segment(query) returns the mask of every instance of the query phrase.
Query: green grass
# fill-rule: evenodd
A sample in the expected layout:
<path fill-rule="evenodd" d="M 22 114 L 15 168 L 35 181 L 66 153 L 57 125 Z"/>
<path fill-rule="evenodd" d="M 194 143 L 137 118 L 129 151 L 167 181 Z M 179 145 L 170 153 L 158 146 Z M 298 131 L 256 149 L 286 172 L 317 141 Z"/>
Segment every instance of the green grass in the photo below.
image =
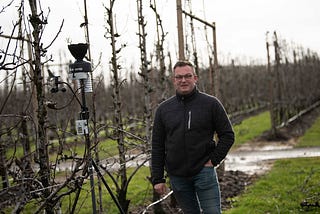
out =
<path fill-rule="evenodd" d="M 224 212 L 226 214 L 235 214 L 242 213 L 246 214 L 287 213 L 320 213 L 320 208 L 314 208 L 304 209 L 299 205 L 304 199 L 316 196 L 317 199 L 314 201 L 320 200 L 320 158 L 300 158 L 298 159 L 289 159 L 276 161 L 271 171 L 260 179 L 253 185 L 249 187 L 243 195 L 238 197 L 234 198 L 233 208 Z"/>
<path fill-rule="evenodd" d="M 298 142 L 297 147 L 307 147 L 320 146 L 320 117 L 317 118 L 317 119 L 311 127 L 311 128 L 307 130 L 305 134 L 299 140 L 299 144 Z"/>
<path fill-rule="evenodd" d="M 63 149 L 63 153 L 66 155 L 78 154 L 76 156 L 83 157 L 85 150 L 85 143 L 83 137 L 76 136 L 78 137 L 73 137 L 67 138 L 65 143 L 64 141 L 64 146 L 69 145 L 67 149 Z M 114 140 L 107 139 L 107 140 L 100 141 L 98 145 L 99 156 L 102 160 L 103 159 L 116 155 L 118 151 L 116 143 Z M 19 158 L 23 157 L 23 148 L 20 146 L 18 146 L 14 148 L 8 148 L 6 155 L 8 159 L 12 157 L 14 154 L 14 156 Z M 50 140 L 49 150 L 54 148 L 58 151 L 59 144 L 58 140 L 52 140 L 51 142 Z M 57 152 L 49 153 L 49 157 L 50 161 L 55 161 L 57 157 Z M 35 153 L 35 145 L 32 141 L 31 144 L 31 151 Z"/>
<path fill-rule="evenodd" d="M 118 154 L 117 142 L 113 140 L 108 139 L 100 142 L 99 141 L 98 147 L 99 145 L 99 155 L 100 159 L 103 159 L 114 156 Z"/>
<path fill-rule="evenodd" d="M 128 188 L 127 199 L 131 200 L 129 210 L 132 210 L 132 207 L 139 205 L 144 205 L 152 202 L 150 200 L 152 193 L 152 188 L 151 184 L 146 177 L 149 175 L 149 167 L 142 167 L 133 178 L 130 183 Z M 86 213 L 92 213 L 91 194 L 88 181 L 84 186 L 82 191 L 81 196 L 77 205 L 77 210 L 81 210 L 80 214 L 81 213 L 85 214 Z M 102 183 L 102 187 L 103 203 L 104 213 L 119 213 L 118 209 L 111 197 L 105 186 Z M 112 190 L 114 195 L 116 194 L 114 186 L 109 177 L 105 176 L 107 183 Z M 63 210 L 66 211 L 68 204 L 68 200 L 63 205 Z M 95 191 L 96 199 L 98 196 L 98 190 L 96 187 Z M 128 169 L 128 175 L 134 170 L 132 169 Z M 97 182 L 97 178 L 95 178 L 95 182 Z"/>
<path fill-rule="evenodd" d="M 251 140 L 252 140 L 260 135 L 264 132 L 271 129 L 271 124 L 269 111 L 268 111 L 261 113 L 256 116 L 251 117 L 244 120 L 238 125 L 234 125 L 235 137 L 235 141 L 234 148 Z"/>

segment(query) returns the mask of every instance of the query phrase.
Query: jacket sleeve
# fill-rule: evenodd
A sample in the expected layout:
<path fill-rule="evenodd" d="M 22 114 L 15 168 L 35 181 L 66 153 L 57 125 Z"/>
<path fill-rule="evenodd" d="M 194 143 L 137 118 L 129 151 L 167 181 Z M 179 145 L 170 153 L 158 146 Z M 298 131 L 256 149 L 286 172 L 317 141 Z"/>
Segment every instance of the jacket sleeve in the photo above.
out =
<path fill-rule="evenodd" d="M 152 134 L 152 138 L 151 165 L 151 170 L 152 184 L 154 185 L 158 183 L 164 183 L 165 181 L 164 176 L 165 154 L 165 135 L 166 137 L 165 130 L 161 118 L 161 114 L 159 109 L 156 110 L 154 121 Z"/>
<path fill-rule="evenodd" d="M 210 156 L 211 161 L 214 166 L 216 166 L 220 164 L 226 156 L 234 142 L 235 138 L 234 132 L 230 121 L 224 108 L 222 104 L 217 100 L 217 103 L 214 110 L 214 124 L 216 132 L 218 137 L 216 146 L 215 147 Z"/>

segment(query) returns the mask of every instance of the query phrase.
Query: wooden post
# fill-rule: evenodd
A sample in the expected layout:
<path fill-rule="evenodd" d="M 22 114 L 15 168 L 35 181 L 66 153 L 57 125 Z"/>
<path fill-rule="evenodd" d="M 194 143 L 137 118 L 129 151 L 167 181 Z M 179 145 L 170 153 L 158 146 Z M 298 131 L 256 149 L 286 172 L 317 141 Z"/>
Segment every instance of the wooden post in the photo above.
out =
<path fill-rule="evenodd" d="M 221 98 L 220 93 L 219 73 L 218 64 L 217 50 L 216 33 L 216 26 L 214 21 L 212 25 L 213 33 L 213 39 L 214 61 L 214 94 L 217 98 Z"/>
<path fill-rule="evenodd" d="M 215 95 L 214 82 L 214 66 L 212 61 L 214 60 L 212 59 L 211 55 L 209 55 L 209 77 L 210 87 L 210 91 L 212 95 Z"/>
<path fill-rule="evenodd" d="M 274 95 L 275 113 L 276 111 L 275 119 L 276 117 L 277 122 L 276 126 L 282 124 L 280 123 L 285 122 L 284 117 L 284 111 L 283 104 L 279 101 L 281 101 L 283 97 L 282 92 L 283 94 L 283 90 L 282 81 L 280 75 L 280 51 L 277 34 L 276 35 L 276 31 L 274 31 L 274 39 L 273 44 L 274 48 L 275 60 L 274 73 L 275 77 L 274 81 L 277 87 L 276 89 L 276 93 Z"/>
<path fill-rule="evenodd" d="M 177 0 L 176 2 L 177 12 L 177 20 L 178 36 L 179 54 L 179 60 L 183 60 L 185 59 L 184 48 L 184 42 L 183 31 L 182 14 L 182 9 L 181 0 Z"/>
<path fill-rule="evenodd" d="M 192 18 L 212 28 L 213 30 L 213 47 L 214 55 L 213 71 L 213 76 L 214 76 L 212 80 L 213 88 L 213 93 L 216 97 L 221 99 L 221 97 L 219 93 L 220 89 L 219 82 L 218 62 L 217 53 L 216 32 L 216 28 L 215 23 L 214 21 L 212 24 L 193 15 L 185 11 L 182 11 L 183 13 Z"/>
<path fill-rule="evenodd" d="M 275 117 L 274 100 L 274 75 L 271 71 L 270 54 L 268 39 L 267 37 L 266 39 L 267 59 L 267 69 L 269 76 L 270 74 L 269 87 L 269 109 L 271 122 L 271 126 L 272 136 L 275 137 L 276 133 L 276 124 Z M 266 37 L 268 33 L 269 32 L 267 32 Z"/>

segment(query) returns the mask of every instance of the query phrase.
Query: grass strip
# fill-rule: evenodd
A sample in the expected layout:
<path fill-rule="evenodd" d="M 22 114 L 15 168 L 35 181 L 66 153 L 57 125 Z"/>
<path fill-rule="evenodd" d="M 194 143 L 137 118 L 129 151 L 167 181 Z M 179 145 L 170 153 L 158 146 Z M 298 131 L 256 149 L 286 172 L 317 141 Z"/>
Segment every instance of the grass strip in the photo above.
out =
<path fill-rule="evenodd" d="M 299 142 L 297 145 L 297 147 L 309 147 L 320 146 L 320 117 L 318 117 L 316 121 L 314 123 L 306 132 L 299 140 Z"/>
<path fill-rule="evenodd" d="M 271 171 L 260 179 L 246 190 L 244 194 L 233 199 L 233 208 L 224 212 L 226 214 L 233 214 L 244 213 L 248 214 L 283 213 L 302 213 L 306 212 L 311 213 L 320 213 L 319 207 L 310 206 L 309 208 L 301 207 L 300 203 L 306 200 L 310 203 L 314 203 L 319 202 L 320 194 L 319 196 L 320 188 L 320 158 L 299 158 L 297 159 L 285 159 L 276 161 Z"/>
<path fill-rule="evenodd" d="M 269 110 L 252 117 L 250 117 L 244 120 L 239 124 L 234 126 L 235 136 L 236 139 L 233 148 L 235 148 L 249 141 L 254 139 L 254 138 L 259 136 L 264 132 L 271 129 L 271 125 L 270 116 Z"/>

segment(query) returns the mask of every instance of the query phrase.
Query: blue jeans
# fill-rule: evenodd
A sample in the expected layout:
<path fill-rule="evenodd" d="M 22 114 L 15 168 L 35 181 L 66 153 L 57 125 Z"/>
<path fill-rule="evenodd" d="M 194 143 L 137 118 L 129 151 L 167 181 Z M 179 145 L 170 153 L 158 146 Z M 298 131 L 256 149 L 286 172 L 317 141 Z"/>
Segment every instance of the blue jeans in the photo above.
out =
<path fill-rule="evenodd" d="M 172 190 L 177 201 L 179 205 L 185 214 L 197 214 L 201 213 L 206 214 L 221 214 L 221 198 L 219 184 L 217 177 L 215 167 L 204 167 L 197 175 L 190 177 L 184 177 L 170 176 L 170 181 Z"/>

